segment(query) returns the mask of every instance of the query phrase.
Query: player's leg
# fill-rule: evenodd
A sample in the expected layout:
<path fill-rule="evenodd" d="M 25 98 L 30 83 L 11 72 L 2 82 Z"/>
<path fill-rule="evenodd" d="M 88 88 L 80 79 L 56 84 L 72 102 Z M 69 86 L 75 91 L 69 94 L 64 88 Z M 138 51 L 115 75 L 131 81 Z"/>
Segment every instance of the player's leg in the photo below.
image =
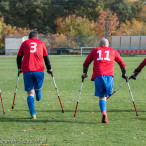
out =
<path fill-rule="evenodd" d="M 31 118 L 36 119 L 35 105 L 34 96 L 34 84 L 33 86 L 34 82 L 33 84 L 34 80 L 33 82 L 33 76 L 32 72 L 28 72 L 23 75 L 24 81 L 25 91 L 27 91 L 27 96 L 28 94 L 27 98 L 27 102 L 28 106 L 31 116 Z"/>
<path fill-rule="evenodd" d="M 99 104 L 100 110 L 102 114 L 102 121 L 103 123 L 107 123 L 107 119 L 106 108 L 106 97 L 104 97 L 104 95 L 106 91 L 106 89 L 103 81 L 102 76 L 97 76 L 99 77 L 94 78 L 95 88 L 95 96 L 99 96 Z"/>
<path fill-rule="evenodd" d="M 106 97 L 104 95 L 106 91 L 105 85 L 103 81 L 102 76 L 99 76 L 94 79 L 95 87 L 95 96 L 99 96 L 99 103 L 101 114 L 104 110 L 106 113 Z"/>
<path fill-rule="evenodd" d="M 41 90 L 43 83 L 44 77 L 44 73 L 40 72 L 33 72 L 34 76 L 34 87 L 36 96 L 36 100 L 39 101 L 41 100 Z"/>
<path fill-rule="evenodd" d="M 102 97 L 100 97 L 100 102 L 103 106 L 102 115 L 102 123 L 107 123 L 108 121 L 107 115 L 106 104 L 106 100 L 107 98 L 106 97 L 112 94 L 113 86 L 114 81 L 112 76 L 105 75 L 101 78 L 103 79 L 104 87 L 106 90 L 104 93 L 104 96 Z"/>
<path fill-rule="evenodd" d="M 106 97 L 99 97 L 99 104 L 101 113 L 103 113 L 104 110 L 105 114 L 107 112 L 106 105 Z"/>
<path fill-rule="evenodd" d="M 36 119 L 35 105 L 34 96 L 34 89 L 30 90 L 32 91 L 27 91 L 28 97 L 27 96 L 27 101 L 29 109 L 31 116 L 32 119 Z"/>
<path fill-rule="evenodd" d="M 35 89 L 36 100 L 39 101 L 41 100 L 41 89 Z"/>
<path fill-rule="evenodd" d="M 102 114 L 102 123 L 108 123 L 107 111 L 106 107 L 107 109 L 106 102 L 106 97 L 99 97 L 99 102 L 100 110 Z"/>
<path fill-rule="evenodd" d="M 107 115 L 107 110 L 106 101 L 106 97 L 111 94 L 112 94 L 113 84 L 113 77 L 111 76 L 106 76 L 104 75 L 102 76 L 103 75 L 99 76 L 94 79 L 95 87 L 95 96 L 99 96 L 99 102 L 100 110 L 102 114 L 102 121 L 103 123 L 107 123 L 108 122 Z"/>

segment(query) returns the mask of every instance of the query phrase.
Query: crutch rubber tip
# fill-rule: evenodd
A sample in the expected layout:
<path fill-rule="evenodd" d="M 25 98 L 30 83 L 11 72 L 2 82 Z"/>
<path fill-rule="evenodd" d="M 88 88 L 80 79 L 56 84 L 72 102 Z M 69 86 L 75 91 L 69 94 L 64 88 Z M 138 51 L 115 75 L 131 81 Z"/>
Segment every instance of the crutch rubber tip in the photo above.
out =
<path fill-rule="evenodd" d="M 138 114 L 135 115 L 138 116 Z"/>
<path fill-rule="evenodd" d="M 76 117 L 76 115 L 73 116 Z"/>
<path fill-rule="evenodd" d="M 64 113 L 64 110 L 62 110 L 62 113 Z"/>
<path fill-rule="evenodd" d="M 12 109 L 14 109 L 14 106 L 12 106 Z"/>
<path fill-rule="evenodd" d="M 5 114 L 5 112 L 2 113 Z"/>

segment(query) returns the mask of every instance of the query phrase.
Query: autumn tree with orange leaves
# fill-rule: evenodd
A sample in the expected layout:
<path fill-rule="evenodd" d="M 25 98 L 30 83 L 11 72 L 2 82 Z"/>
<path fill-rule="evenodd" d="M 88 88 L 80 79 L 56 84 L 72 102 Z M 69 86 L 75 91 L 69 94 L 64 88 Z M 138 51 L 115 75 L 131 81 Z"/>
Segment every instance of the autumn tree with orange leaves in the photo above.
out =
<path fill-rule="evenodd" d="M 61 17 L 56 20 L 55 23 L 57 26 L 57 33 L 62 34 L 79 35 L 77 34 L 84 35 L 94 35 L 94 32 L 93 27 L 91 23 L 88 18 L 85 17 L 83 18 L 79 16 L 77 16 L 74 14 L 72 15 L 68 15 L 70 16 L 63 18 L 65 17 Z"/>
<path fill-rule="evenodd" d="M 1 19 L 0 17 L 0 49 L 4 49 L 4 40 L 5 36 L 20 36 L 29 35 L 27 34 L 31 31 L 30 30 L 25 28 L 21 29 L 23 28 L 12 27 L 12 26 L 8 24 L 7 26 L 4 22 L 3 16 Z"/>
<path fill-rule="evenodd" d="M 146 35 L 146 26 L 145 28 L 146 24 L 145 22 L 143 22 L 139 21 L 133 18 L 132 21 L 126 21 L 125 23 L 121 24 L 121 28 L 123 36 L 124 35 Z"/>
<path fill-rule="evenodd" d="M 121 31 L 119 27 L 119 21 L 117 16 L 115 12 L 114 14 L 109 10 L 105 11 L 101 10 L 103 11 L 100 11 L 100 15 L 97 21 L 95 23 L 93 20 L 92 24 L 94 27 L 94 31 L 96 35 L 100 35 L 101 37 L 105 37 L 106 27 L 106 21 L 108 21 L 108 36 L 115 35 L 120 35 L 121 33 Z"/>

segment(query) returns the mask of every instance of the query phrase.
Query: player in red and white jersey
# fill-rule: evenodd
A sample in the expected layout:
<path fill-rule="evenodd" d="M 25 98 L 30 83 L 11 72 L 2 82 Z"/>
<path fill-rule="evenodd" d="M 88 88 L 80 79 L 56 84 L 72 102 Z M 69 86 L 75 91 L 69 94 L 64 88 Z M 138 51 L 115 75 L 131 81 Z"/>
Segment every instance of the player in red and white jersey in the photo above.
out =
<path fill-rule="evenodd" d="M 83 65 L 83 76 L 81 77 L 86 78 L 87 76 L 87 74 L 88 68 L 91 62 L 94 61 L 93 70 L 93 74 L 91 80 L 94 81 L 95 85 L 95 96 L 99 96 L 99 102 L 100 108 L 102 115 L 102 121 L 103 123 L 107 123 L 108 119 L 107 120 L 106 102 L 106 97 L 112 94 L 114 79 L 113 81 L 114 73 L 114 61 L 116 61 L 119 65 L 122 71 L 122 77 L 125 79 L 127 79 L 126 70 L 126 66 L 123 60 L 115 49 L 111 48 L 109 48 L 109 43 L 107 39 L 104 38 L 100 40 L 100 42 L 99 47 L 92 50 L 87 57 Z"/>
<path fill-rule="evenodd" d="M 130 78 L 134 79 L 135 81 L 138 74 L 139 74 L 146 64 L 146 57 L 140 64 L 134 71 L 134 72 Z"/>
<path fill-rule="evenodd" d="M 38 32 L 36 31 L 31 31 L 29 34 L 29 39 L 25 41 L 22 43 L 17 56 L 17 65 L 19 72 L 23 72 L 23 76 L 24 80 L 25 91 L 27 91 L 28 97 L 27 96 L 27 101 L 31 116 L 32 119 L 36 119 L 35 105 L 34 102 L 34 92 L 36 95 L 36 99 L 38 102 L 41 98 L 41 90 L 44 78 L 44 64 L 43 60 L 45 61 L 46 69 L 47 67 L 47 72 L 52 75 L 52 71 L 50 61 L 48 57 L 48 55 L 45 44 L 41 41 L 38 38 Z"/>

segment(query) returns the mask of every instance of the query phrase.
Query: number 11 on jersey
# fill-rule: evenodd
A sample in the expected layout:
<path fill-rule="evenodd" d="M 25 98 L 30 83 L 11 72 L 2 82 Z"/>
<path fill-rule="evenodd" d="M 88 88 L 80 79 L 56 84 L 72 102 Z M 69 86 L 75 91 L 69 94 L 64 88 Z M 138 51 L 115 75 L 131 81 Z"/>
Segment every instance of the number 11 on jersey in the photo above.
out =
<path fill-rule="evenodd" d="M 99 54 L 99 58 L 98 56 L 97 61 L 100 60 L 106 60 L 110 61 L 109 55 L 109 51 L 107 51 L 103 52 L 107 55 L 106 56 L 105 58 L 102 58 L 102 50 L 100 50 L 96 52 L 98 53 L 96 54 Z"/>

